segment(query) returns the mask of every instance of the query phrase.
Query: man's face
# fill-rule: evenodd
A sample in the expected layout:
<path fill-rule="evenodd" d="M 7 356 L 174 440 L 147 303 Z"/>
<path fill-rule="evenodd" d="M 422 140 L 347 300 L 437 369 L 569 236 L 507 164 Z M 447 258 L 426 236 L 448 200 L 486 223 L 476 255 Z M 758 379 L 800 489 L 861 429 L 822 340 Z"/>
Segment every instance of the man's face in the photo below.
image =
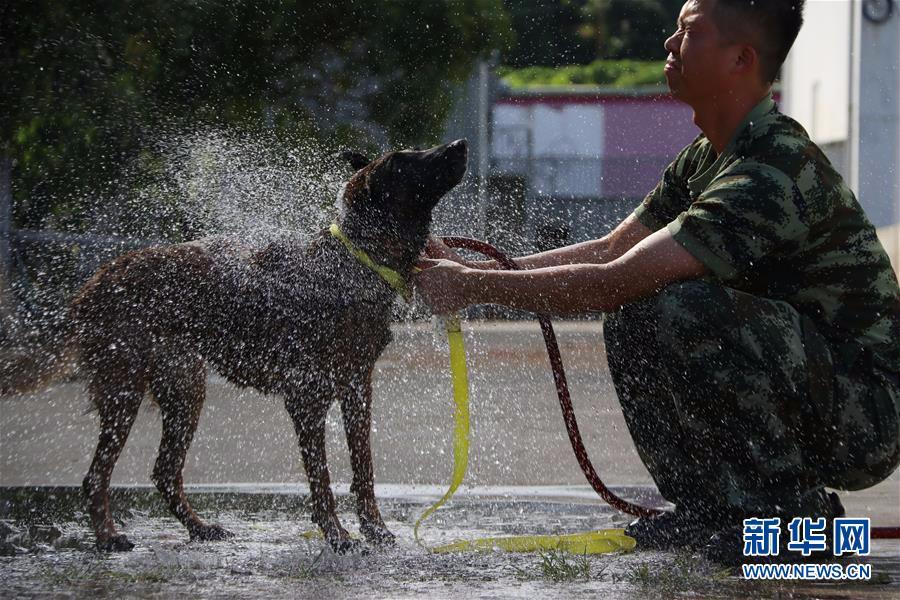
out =
<path fill-rule="evenodd" d="M 664 72 L 669 88 L 675 97 L 694 107 L 717 97 L 728 82 L 731 56 L 723 42 L 712 14 L 716 0 L 688 0 L 682 7 L 678 20 L 677 31 L 666 40 L 664 47 L 669 53 Z"/>

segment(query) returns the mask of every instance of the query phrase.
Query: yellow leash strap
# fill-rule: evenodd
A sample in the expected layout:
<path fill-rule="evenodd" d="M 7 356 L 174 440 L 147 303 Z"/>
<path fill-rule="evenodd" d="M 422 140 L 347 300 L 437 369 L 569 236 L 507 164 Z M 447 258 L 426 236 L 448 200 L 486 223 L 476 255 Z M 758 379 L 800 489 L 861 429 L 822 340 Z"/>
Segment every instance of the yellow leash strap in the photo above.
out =
<path fill-rule="evenodd" d="M 402 275 L 395 270 L 377 263 L 364 251 L 356 246 L 349 240 L 336 223 L 332 223 L 329 228 L 330 234 L 337 239 L 342 242 L 349 252 L 362 264 L 377 274 L 393 289 L 408 302 L 411 300 L 412 294 L 407 281 Z"/>
<path fill-rule="evenodd" d="M 448 339 L 453 390 L 455 406 L 454 419 L 454 463 L 451 483 L 446 493 L 433 505 L 426 510 L 417 520 L 414 526 L 414 538 L 419 545 L 423 545 L 419 537 L 418 531 L 422 522 L 429 517 L 449 499 L 456 491 L 464 478 L 467 469 L 470 427 L 468 389 L 468 376 L 464 344 L 459 316 L 453 315 L 446 318 L 445 325 Z"/>
<path fill-rule="evenodd" d="M 625 535 L 623 529 L 609 529 L 564 535 L 548 535 L 493 537 L 457 542 L 432 548 L 432 552 L 441 553 L 472 551 L 493 551 L 498 549 L 510 552 L 527 552 L 559 550 L 581 555 L 607 553 L 633 550 L 636 544 L 635 540 Z"/>
<path fill-rule="evenodd" d="M 561 550 L 577 554 L 597 554 L 633 550 L 636 544 L 635 540 L 625 535 L 623 529 L 608 529 L 564 535 L 507 536 L 483 538 L 453 543 L 431 548 L 431 552 L 440 553 L 471 551 L 492 551 L 498 549 L 510 552 L 532 552 L 544 550 Z M 467 467 L 469 447 L 470 420 L 468 390 L 468 377 L 464 344 L 458 314 L 447 318 L 445 325 L 448 337 L 455 408 L 454 446 L 454 463 L 451 483 L 443 497 L 425 511 L 416 521 L 414 527 L 414 538 L 419 545 L 425 547 L 419 537 L 419 528 L 423 521 L 429 517 L 455 493 L 464 478 Z"/>

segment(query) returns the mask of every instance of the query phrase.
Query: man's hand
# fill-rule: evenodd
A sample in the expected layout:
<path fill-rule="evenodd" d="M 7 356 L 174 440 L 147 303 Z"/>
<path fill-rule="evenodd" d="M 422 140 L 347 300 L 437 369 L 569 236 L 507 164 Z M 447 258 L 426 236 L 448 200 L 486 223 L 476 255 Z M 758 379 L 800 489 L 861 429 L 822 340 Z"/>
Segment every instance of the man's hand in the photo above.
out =
<path fill-rule="evenodd" d="M 437 236 L 430 235 L 427 241 L 424 253 L 425 258 L 436 260 L 447 260 L 464 265 L 469 266 L 468 261 L 464 260 L 460 255 L 448 246 Z"/>
<path fill-rule="evenodd" d="M 421 293 L 425 301 L 435 314 L 449 314 L 470 305 L 465 293 L 467 277 L 474 272 L 462 264 L 449 260 L 440 260 L 422 259 L 417 266 L 422 270 L 415 278 L 416 289 Z"/>

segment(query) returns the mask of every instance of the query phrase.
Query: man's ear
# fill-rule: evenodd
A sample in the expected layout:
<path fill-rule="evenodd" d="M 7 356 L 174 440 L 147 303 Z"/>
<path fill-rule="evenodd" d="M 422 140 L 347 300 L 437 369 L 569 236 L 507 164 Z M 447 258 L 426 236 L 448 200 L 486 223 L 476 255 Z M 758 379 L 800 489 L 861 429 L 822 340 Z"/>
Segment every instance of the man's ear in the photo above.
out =
<path fill-rule="evenodd" d="M 338 159 L 349 164 L 354 170 L 358 170 L 368 165 L 372 161 L 360 153 L 351 151 L 344 151 L 337 155 Z"/>
<path fill-rule="evenodd" d="M 735 67 L 739 72 L 748 73 L 759 68 L 759 56 L 757 50 L 752 46 L 748 44 L 745 44 L 740 47 L 735 59 Z"/>

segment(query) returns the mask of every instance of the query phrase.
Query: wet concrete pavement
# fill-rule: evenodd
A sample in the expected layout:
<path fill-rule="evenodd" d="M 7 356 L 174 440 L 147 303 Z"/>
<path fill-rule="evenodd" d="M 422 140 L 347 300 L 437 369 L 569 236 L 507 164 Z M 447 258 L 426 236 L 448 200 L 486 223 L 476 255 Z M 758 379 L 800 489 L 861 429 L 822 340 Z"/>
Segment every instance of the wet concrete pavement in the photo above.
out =
<path fill-rule="evenodd" d="M 113 557 L 90 568 L 127 575 L 101 589 L 120 594 L 123 588 L 152 596 L 188 581 L 202 581 L 201 570 L 207 566 L 230 574 L 201 596 L 258 594 L 246 590 L 243 572 L 268 573 L 259 590 L 331 590 L 337 595 L 395 596 L 432 595 L 436 597 L 470 595 L 493 597 L 543 595 L 549 591 L 540 575 L 541 557 L 481 561 L 475 558 L 445 564 L 426 557 L 412 545 L 410 516 L 438 495 L 449 480 L 452 457 L 451 435 L 453 410 L 446 346 L 428 324 L 398 326 L 393 343 L 379 362 L 374 381 L 373 447 L 378 495 L 388 507 L 388 517 L 402 541 L 398 556 L 377 559 L 365 568 L 339 560 L 320 574 L 313 562 L 321 549 L 321 542 L 297 542 L 295 532 L 308 529 L 308 518 L 264 517 L 241 510 L 213 511 L 251 541 L 234 546 L 186 544 L 181 526 L 164 516 L 150 518 L 128 508 L 128 527 L 151 540 L 145 561 L 125 569 L 128 557 Z M 619 524 L 624 520 L 607 509 L 587 486 L 568 443 L 538 326 L 528 323 L 465 324 L 472 384 L 472 442 L 469 473 L 457 504 L 434 524 L 441 539 L 525 529 L 575 530 Z M 231 387 L 213 375 L 209 382 L 208 398 L 185 471 L 185 481 L 201 491 L 225 485 L 230 491 L 283 494 L 306 489 L 292 425 L 278 399 Z M 4 401 L 0 411 L 0 486 L 78 486 L 87 470 L 98 430 L 81 382 L 71 381 L 38 393 Z M 594 464 L 606 482 L 645 502 L 652 497 L 652 484 L 630 441 L 606 367 L 599 322 L 567 322 L 556 325 L 582 434 Z M 120 485 L 148 485 L 160 432 L 159 414 L 151 402 L 145 402 L 113 478 Z M 874 525 L 900 525 L 900 473 L 870 490 L 840 495 L 851 516 L 871 516 Z M 603 569 L 610 577 L 567 588 L 572 596 L 615 590 L 617 595 L 642 594 L 640 585 L 644 552 L 618 563 L 592 559 L 593 569 Z M 900 542 L 892 541 L 876 545 L 882 572 L 896 583 L 859 588 L 840 585 L 823 588 L 822 595 L 890 597 L 900 593 Z M 96 588 L 96 577 L 85 575 L 63 560 L 55 571 L 33 556 L 13 559 L 9 567 L 44 570 L 44 580 L 63 581 L 75 595 Z M 346 492 L 351 475 L 337 407 L 329 414 L 329 462 L 338 493 Z M 4 580 L 0 588 L 26 590 L 34 575 Z M 702 595 L 728 597 L 736 587 L 700 588 L 688 586 Z M 716 572 L 708 566 L 687 577 L 709 580 Z M 90 541 L 76 518 L 73 537 Z M 671 567 L 679 557 L 649 557 Z M 363 585 L 374 578 L 386 583 L 382 586 Z M 215 559 L 227 546 L 229 559 Z M 269 566 L 246 566 L 255 559 Z M 286 580 L 279 579 L 281 571 L 293 573 Z M 624 585 L 609 589 L 613 579 Z"/>
<path fill-rule="evenodd" d="M 507 323 L 466 323 L 465 328 L 471 380 L 472 441 L 467 485 L 474 488 L 489 486 L 586 486 L 568 442 L 540 333 L 536 323 Z M 372 442 L 378 484 L 447 484 L 451 468 L 453 407 L 446 345 L 428 323 L 397 326 L 394 341 L 376 366 Z M 209 383 L 207 400 L 185 470 L 185 482 L 199 484 L 305 482 L 293 428 L 279 399 L 235 388 L 213 375 Z M 69 382 L 38 393 L 4 401 L 0 413 L 0 485 L 80 485 L 96 443 L 97 425 L 82 382 Z M 599 322 L 561 322 L 556 327 L 582 435 L 591 458 L 603 479 L 610 485 L 651 487 L 652 483 L 632 446 L 608 373 Z M 150 400 L 146 400 L 114 474 L 115 484 L 148 484 L 160 434 L 159 412 Z M 850 513 L 870 517 L 877 523 L 900 525 L 900 471 L 875 488 L 841 495 Z M 334 406 L 328 417 L 328 452 L 333 482 L 350 482 L 351 472 L 338 409 Z"/>
<path fill-rule="evenodd" d="M 122 529 L 137 545 L 132 552 L 105 555 L 94 552 L 76 488 L 31 491 L 0 489 L 0 524 L 13 523 L 6 537 L 14 541 L 18 555 L 0 558 L 0 598 L 81 597 L 156 598 L 492 598 L 652 598 L 691 597 L 714 598 L 811 598 L 880 599 L 896 598 L 900 589 L 900 558 L 896 544 L 875 540 L 871 557 L 834 560 L 846 567 L 854 563 L 872 565 L 872 579 L 858 582 L 749 581 L 688 551 L 676 553 L 642 552 L 580 556 L 555 552 L 518 554 L 498 552 L 435 554 L 427 549 L 443 543 L 485 536 L 571 532 L 621 526 L 625 518 L 591 500 L 565 496 L 557 489 L 550 498 L 535 490 L 527 497 L 464 494 L 431 518 L 421 529 L 423 547 L 414 543 L 412 524 L 431 499 L 400 489 L 382 490 L 381 507 L 389 528 L 398 536 L 398 546 L 364 555 L 335 556 L 319 538 L 309 536 L 308 498 L 291 490 L 194 490 L 192 497 L 199 514 L 226 527 L 235 537 L 222 542 L 190 543 L 184 530 L 166 511 L 150 488 L 116 488 L 112 500 L 114 512 L 123 518 Z M 338 495 L 339 516 L 352 532 L 356 529 L 349 496 Z M 52 513 L 54 525 L 33 525 Z"/>

